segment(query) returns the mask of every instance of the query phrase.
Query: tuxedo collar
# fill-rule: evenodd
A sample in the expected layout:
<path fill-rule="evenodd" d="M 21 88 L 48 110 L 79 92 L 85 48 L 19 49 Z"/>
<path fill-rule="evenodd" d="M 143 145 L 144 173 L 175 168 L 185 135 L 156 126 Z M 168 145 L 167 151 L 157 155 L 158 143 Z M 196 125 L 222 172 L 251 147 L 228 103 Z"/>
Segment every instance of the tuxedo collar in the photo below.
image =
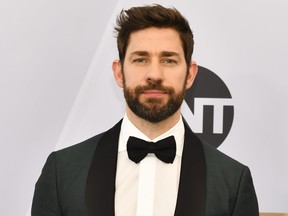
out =
<path fill-rule="evenodd" d="M 176 207 L 175 212 L 175 216 L 205 216 L 206 192 L 206 164 L 204 152 L 202 144 L 198 137 L 193 133 L 186 122 L 184 120 L 185 129 L 185 133 L 184 146 L 183 150 L 181 167 L 179 187 Z"/>
<path fill-rule="evenodd" d="M 91 162 L 86 184 L 86 201 L 88 213 L 89 216 L 114 216 L 114 209 L 115 183 L 117 162 L 118 148 L 118 143 L 122 120 L 121 120 L 112 128 L 104 133 L 97 144 L 93 158 Z"/>
<path fill-rule="evenodd" d="M 103 134 L 98 143 L 92 160 L 87 179 L 86 186 L 86 200 L 88 211 L 88 215 L 95 216 L 99 215 L 114 216 L 115 208 L 114 209 L 115 184 L 117 161 L 119 136 L 122 119 L 112 128 Z M 201 142 L 191 130 L 186 122 L 184 120 L 185 130 L 185 136 L 180 177 L 179 187 L 176 207 L 175 212 L 175 216 L 187 216 L 191 215 L 196 216 L 204 216 L 206 193 L 206 168 L 204 152 Z"/>

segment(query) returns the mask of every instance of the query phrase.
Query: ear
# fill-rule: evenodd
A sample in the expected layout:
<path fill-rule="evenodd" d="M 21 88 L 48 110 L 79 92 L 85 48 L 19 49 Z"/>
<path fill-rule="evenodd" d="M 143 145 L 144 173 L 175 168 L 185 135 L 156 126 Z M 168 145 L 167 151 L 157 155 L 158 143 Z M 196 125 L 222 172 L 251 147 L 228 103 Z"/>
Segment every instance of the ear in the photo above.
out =
<path fill-rule="evenodd" d="M 198 66 L 196 62 L 195 61 L 191 61 L 190 66 L 188 72 L 186 83 L 186 89 L 189 89 L 192 85 L 194 81 L 198 71 Z"/>
<path fill-rule="evenodd" d="M 120 61 L 118 60 L 114 60 L 112 64 L 112 69 L 114 74 L 114 78 L 119 87 L 123 88 L 124 87 L 123 80 L 122 66 Z"/>

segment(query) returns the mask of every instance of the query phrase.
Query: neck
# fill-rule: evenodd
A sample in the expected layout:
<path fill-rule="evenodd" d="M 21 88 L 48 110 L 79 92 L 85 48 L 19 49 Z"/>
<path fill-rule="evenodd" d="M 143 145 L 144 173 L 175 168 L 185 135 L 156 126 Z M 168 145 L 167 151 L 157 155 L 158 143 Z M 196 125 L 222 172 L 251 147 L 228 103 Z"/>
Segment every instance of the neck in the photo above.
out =
<path fill-rule="evenodd" d="M 153 139 L 159 136 L 167 131 L 173 127 L 179 121 L 180 117 L 180 109 L 175 113 L 171 116 L 164 120 L 156 123 L 150 122 L 142 118 L 141 118 L 134 113 L 127 107 L 126 110 L 127 115 L 128 119 L 132 122 L 135 127 L 137 128 L 148 137 L 148 138 Z"/>

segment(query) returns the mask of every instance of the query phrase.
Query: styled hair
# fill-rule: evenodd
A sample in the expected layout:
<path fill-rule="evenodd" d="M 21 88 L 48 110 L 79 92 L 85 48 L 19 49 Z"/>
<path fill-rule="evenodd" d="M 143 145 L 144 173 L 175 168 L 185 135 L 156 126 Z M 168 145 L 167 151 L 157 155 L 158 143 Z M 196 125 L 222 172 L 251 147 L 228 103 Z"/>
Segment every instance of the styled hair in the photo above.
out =
<path fill-rule="evenodd" d="M 194 45 L 193 34 L 191 30 L 188 22 L 186 18 L 182 16 L 180 12 L 174 8 L 166 8 L 157 4 L 153 4 L 155 5 L 149 6 L 133 7 L 127 10 L 122 10 L 118 16 L 116 22 L 115 30 L 117 34 L 117 43 L 120 62 L 123 64 L 125 57 L 126 52 L 129 42 L 131 33 L 151 27 L 162 28 L 173 28 L 179 33 L 183 48 L 187 65 L 189 67 L 191 60 Z"/>

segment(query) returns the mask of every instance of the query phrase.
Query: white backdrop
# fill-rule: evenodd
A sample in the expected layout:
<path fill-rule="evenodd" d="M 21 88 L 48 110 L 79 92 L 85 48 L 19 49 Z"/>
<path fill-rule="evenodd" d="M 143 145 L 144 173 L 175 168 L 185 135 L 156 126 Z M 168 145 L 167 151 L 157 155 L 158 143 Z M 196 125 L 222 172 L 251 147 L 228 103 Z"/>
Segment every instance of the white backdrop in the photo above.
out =
<path fill-rule="evenodd" d="M 49 153 L 54 150 L 69 146 L 109 128 L 123 116 L 124 104 L 121 91 L 114 82 L 111 69 L 111 61 L 117 57 L 116 43 L 113 32 L 113 27 L 116 15 L 123 8 L 157 2 L 166 6 L 174 6 L 182 12 L 190 22 L 196 41 L 194 58 L 199 64 L 215 72 L 228 86 L 231 92 L 235 111 L 233 126 L 229 135 L 219 149 L 250 167 L 252 173 L 261 211 L 270 212 L 288 212 L 288 149 L 287 145 L 288 115 L 287 55 L 288 47 L 288 3 L 284 0 L 267 1 L 259 0 L 231 1 L 227 0 L 213 1 L 188 0 L 178 1 L 140 1 L 110 0 L 108 4 L 99 5 L 99 1 L 91 0 L 51 0 L 47 1 L 27 0 L 0 0 L 0 7 L 0 138 L 1 147 L 0 156 L 0 215 L 29 215 L 34 186 Z"/>

